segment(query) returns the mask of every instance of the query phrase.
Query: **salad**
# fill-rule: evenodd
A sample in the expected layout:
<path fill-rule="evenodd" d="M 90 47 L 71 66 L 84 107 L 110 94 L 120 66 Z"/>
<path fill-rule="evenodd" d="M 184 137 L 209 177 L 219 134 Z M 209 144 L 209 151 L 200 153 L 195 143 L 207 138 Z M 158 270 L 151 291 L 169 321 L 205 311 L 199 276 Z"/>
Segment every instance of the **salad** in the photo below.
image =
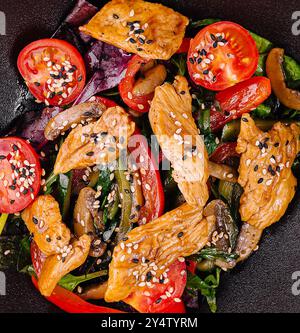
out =
<path fill-rule="evenodd" d="M 112 0 L 99 9 L 86 0 L 78 0 L 76 5 L 51 38 L 34 41 L 25 47 L 18 56 L 17 66 L 26 86 L 21 103 L 23 113 L 0 137 L 0 268 L 15 267 L 20 272 L 29 274 L 37 291 L 64 311 L 75 313 L 106 313 L 129 312 L 172 313 L 197 312 L 205 300 L 212 312 L 218 311 L 216 297 L 221 277 L 258 250 L 263 230 L 281 219 L 295 194 L 299 172 L 299 155 L 300 65 L 280 48 L 236 23 L 212 18 L 194 21 L 163 5 L 139 0 Z"/>

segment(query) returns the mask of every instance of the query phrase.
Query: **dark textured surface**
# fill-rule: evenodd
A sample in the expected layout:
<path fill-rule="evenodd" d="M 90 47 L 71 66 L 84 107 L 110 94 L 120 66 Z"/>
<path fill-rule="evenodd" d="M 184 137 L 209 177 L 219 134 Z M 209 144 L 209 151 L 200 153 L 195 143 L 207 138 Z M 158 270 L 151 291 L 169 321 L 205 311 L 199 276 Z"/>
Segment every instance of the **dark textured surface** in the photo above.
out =
<path fill-rule="evenodd" d="M 300 312 L 300 297 L 293 296 L 291 291 L 292 281 L 291 276 L 294 271 L 300 270 L 300 227 L 299 222 L 300 210 L 298 206 L 299 198 L 299 192 L 282 221 L 273 226 L 265 233 L 258 252 L 232 272 L 223 275 L 221 287 L 218 296 L 218 304 L 219 312 Z M 20 49 L 29 42 L 38 38 L 50 36 L 70 6 L 72 2 L 67 0 L 38 1 L 34 0 L 0 0 L 0 11 L 6 12 L 7 22 L 7 36 L 0 36 L 0 129 L 7 125 L 15 116 L 14 111 L 19 92 L 15 62 Z M 295 0 L 275 1 L 276 0 L 253 1 L 230 0 L 224 1 L 213 0 L 179 1 L 162 1 L 185 14 L 195 18 L 217 17 L 235 21 L 273 41 L 280 46 L 284 47 L 289 54 L 300 60 L 300 36 L 296 37 L 291 34 L 291 16 L 293 11 L 300 10 L 300 2 Z M 0 296 L 0 312 L 50 312 L 59 311 L 55 307 L 48 303 L 36 292 L 29 279 L 23 275 L 14 273 L 7 273 L 7 297 Z M 204 305 L 202 311 L 208 311 Z"/>

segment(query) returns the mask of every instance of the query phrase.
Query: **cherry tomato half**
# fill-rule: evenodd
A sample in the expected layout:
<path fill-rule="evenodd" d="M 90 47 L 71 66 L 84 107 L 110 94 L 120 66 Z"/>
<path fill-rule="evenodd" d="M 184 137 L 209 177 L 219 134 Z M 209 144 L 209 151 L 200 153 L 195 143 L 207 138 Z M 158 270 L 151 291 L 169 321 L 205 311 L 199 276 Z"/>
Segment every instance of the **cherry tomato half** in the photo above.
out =
<path fill-rule="evenodd" d="M 238 24 L 226 21 L 222 21 L 210 25 L 201 30 L 191 42 L 188 54 L 188 61 L 187 59 L 189 73 L 192 79 L 195 83 L 208 89 L 218 91 L 223 90 L 249 78 L 253 75 L 257 68 L 259 55 L 256 44 L 249 32 Z"/>
<path fill-rule="evenodd" d="M 37 154 L 31 146 L 31 145 L 24 140 L 16 137 L 0 138 L 0 213 L 14 213 L 22 211 L 25 208 L 34 200 L 39 191 L 41 182 L 41 168 L 39 158 Z"/>
<path fill-rule="evenodd" d="M 124 301 L 129 304 L 133 307 L 140 312 L 145 313 L 153 313 L 178 312 L 180 313 L 185 312 L 184 306 L 180 298 L 181 297 L 186 285 L 186 280 L 187 276 L 186 271 L 186 266 L 185 262 L 180 262 L 176 261 L 169 267 L 168 276 L 168 283 L 158 283 L 160 282 L 154 284 L 154 288 L 144 287 L 136 291 Z"/>
<path fill-rule="evenodd" d="M 136 55 L 129 61 L 125 76 L 121 81 L 119 85 L 119 89 L 120 95 L 126 105 L 127 105 L 132 109 L 140 113 L 144 113 L 149 111 L 151 99 L 152 100 L 155 93 L 151 93 L 143 96 L 137 96 L 133 94 L 133 90 L 135 83 L 135 78 L 140 69 L 142 65 L 146 64 L 149 60 L 144 59 L 137 55 Z"/>
<path fill-rule="evenodd" d="M 29 90 L 35 98 L 47 105 L 57 106 L 69 104 L 77 98 L 84 87 L 86 78 L 86 71 L 84 61 L 78 50 L 70 44 L 62 40 L 54 39 L 42 39 L 33 42 L 28 45 L 20 52 L 17 63 L 18 68 L 26 83 Z"/>

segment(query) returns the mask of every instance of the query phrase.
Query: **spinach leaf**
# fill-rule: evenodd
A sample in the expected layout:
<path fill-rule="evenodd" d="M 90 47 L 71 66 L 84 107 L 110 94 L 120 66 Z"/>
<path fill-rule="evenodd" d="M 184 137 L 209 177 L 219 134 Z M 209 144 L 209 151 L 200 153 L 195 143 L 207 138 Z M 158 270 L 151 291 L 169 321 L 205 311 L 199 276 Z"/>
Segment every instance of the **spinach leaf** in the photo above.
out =
<path fill-rule="evenodd" d="M 23 238 L 20 236 L 1 236 L 0 239 L 0 270 L 9 269 L 16 269 L 20 250 L 20 242 Z"/>
<path fill-rule="evenodd" d="M 190 25 L 193 29 L 194 28 L 204 27 L 217 22 L 221 21 L 221 19 L 211 18 L 206 18 L 208 19 L 204 19 L 196 21 L 191 21 Z"/>
<path fill-rule="evenodd" d="M 59 174 L 58 177 L 57 181 L 58 199 L 59 202 L 63 220 L 66 221 L 67 217 L 68 217 L 71 200 L 72 188 L 72 171 L 69 172 L 65 174 Z"/>
<path fill-rule="evenodd" d="M 198 276 L 189 272 L 188 271 L 187 278 L 187 282 L 186 286 L 188 290 L 189 289 L 193 291 L 198 290 L 206 299 L 211 311 L 215 313 L 217 309 L 216 296 L 216 291 L 219 285 L 220 281 L 220 271 L 221 271 L 218 267 L 216 270 L 216 276 L 212 274 L 209 275 L 203 279 L 202 279 Z"/>
<path fill-rule="evenodd" d="M 249 31 L 252 37 L 256 43 L 259 53 L 261 54 L 269 52 L 273 46 L 273 43 L 266 39 L 250 31 Z"/>
<path fill-rule="evenodd" d="M 299 89 L 300 87 L 300 65 L 297 61 L 292 58 L 288 56 L 284 56 L 284 61 L 283 65 L 286 77 L 286 81 L 288 86 L 292 89 Z"/>
<path fill-rule="evenodd" d="M 267 54 L 260 54 L 259 57 L 258 65 L 257 69 L 255 73 L 256 76 L 264 76 L 266 75 L 265 68 L 265 64 L 267 56 Z"/>
<path fill-rule="evenodd" d="M 62 287 L 70 291 L 72 291 L 81 283 L 107 275 L 109 273 L 105 270 L 101 270 L 103 271 L 100 271 L 88 274 L 87 275 L 75 276 L 71 274 L 68 274 L 61 279 L 58 284 Z"/>
<path fill-rule="evenodd" d="M 214 152 L 218 145 L 216 141 L 216 137 L 212 132 L 211 134 L 210 125 L 210 109 L 206 109 L 204 110 L 200 110 L 200 113 L 198 119 L 198 125 L 202 134 L 204 135 L 204 141 L 208 154 L 210 155 Z"/>
<path fill-rule="evenodd" d="M 268 117 L 272 114 L 272 110 L 271 106 L 264 104 L 260 104 L 253 112 L 252 110 L 252 115 L 256 117 L 261 118 L 263 119 Z"/>

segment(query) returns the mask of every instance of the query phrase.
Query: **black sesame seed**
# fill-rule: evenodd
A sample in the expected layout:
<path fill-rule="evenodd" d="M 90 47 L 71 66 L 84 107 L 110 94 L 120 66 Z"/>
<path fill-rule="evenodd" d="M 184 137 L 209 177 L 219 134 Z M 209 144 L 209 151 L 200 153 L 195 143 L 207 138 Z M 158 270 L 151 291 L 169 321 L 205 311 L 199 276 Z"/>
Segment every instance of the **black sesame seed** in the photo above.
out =
<path fill-rule="evenodd" d="M 24 195 L 28 194 L 28 190 L 26 189 L 24 189 L 23 194 Z"/>
<path fill-rule="evenodd" d="M 128 237 L 126 237 L 122 238 L 123 241 L 127 241 L 128 239 Z"/>
<path fill-rule="evenodd" d="M 263 147 L 263 143 L 261 142 L 260 141 L 258 145 L 259 149 L 262 149 Z"/>
<path fill-rule="evenodd" d="M 226 39 L 222 39 L 221 42 L 223 42 L 225 45 L 228 41 Z"/>
<path fill-rule="evenodd" d="M 136 214 L 133 214 L 129 216 L 130 220 L 134 219 L 136 216 Z"/>
<path fill-rule="evenodd" d="M 183 161 L 187 159 L 187 155 L 184 154 L 182 158 Z"/>
<path fill-rule="evenodd" d="M 276 166 L 276 171 L 279 172 L 281 171 L 281 168 L 278 166 Z"/>
<path fill-rule="evenodd" d="M 141 209 L 141 205 L 136 205 L 136 207 L 135 207 L 137 211 L 140 211 Z"/>
<path fill-rule="evenodd" d="M 15 200 L 10 200 L 10 204 L 14 204 Z"/>
<path fill-rule="evenodd" d="M 216 41 L 216 36 L 214 34 L 210 34 L 211 39 L 214 41 Z"/>
<path fill-rule="evenodd" d="M 157 304 L 161 303 L 162 299 L 160 298 L 159 298 L 154 302 Z"/>
<path fill-rule="evenodd" d="M 51 238 L 49 237 L 47 237 L 46 240 L 47 242 L 51 242 Z"/>
<path fill-rule="evenodd" d="M 134 263 L 139 263 L 139 259 L 137 258 L 133 258 L 132 261 Z"/>
<path fill-rule="evenodd" d="M 289 144 L 289 140 L 287 140 L 285 145 L 287 146 Z"/>
<path fill-rule="evenodd" d="M 265 141 L 265 143 L 263 143 L 263 147 L 266 149 L 268 149 L 268 145 Z"/>
<path fill-rule="evenodd" d="M 268 170 L 269 172 L 273 171 L 273 169 L 271 165 L 268 166 Z"/>
<path fill-rule="evenodd" d="M 37 225 L 38 223 L 38 219 L 35 217 L 32 218 L 34 224 Z"/>
<path fill-rule="evenodd" d="M 38 82 L 34 82 L 35 86 L 39 87 L 40 85 L 40 83 Z"/>
<path fill-rule="evenodd" d="M 274 145 L 274 147 L 278 147 L 279 145 L 279 143 L 277 141 Z"/>
<path fill-rule="evenodd" d="M 146 44 L 152 44 L 153 42 L 153 40 L 150 40 L 150 39 L 146 41 Z"/>
<path fill-rule="evenodd" d="M 18 151 L 19 149 L 17 145 L 15 144 L 13 144 L 13 149 L 14 151 Z"/>
<path fill-rule="evenodd" d="M 119 141 L 122 145 L 123 143 L 124 145 L 125 139 L 122 135 L 119 140 Z"/>
<path fill-rule="evenodd" d="M 149 263 L 151 261 L 149 259 L 145 259 L 145 263 Z"/>
<path fill-rule="evenodd" d="M 101 132 L 100 135 L 101 137 L 105 137 L 108 133 L 109 132 Z"/>
<path fill-rule="evenodd" d="M 91 151 L 85 154 L 88 156 L 93 156 L 95 154 L 93 153 L 95 152 Z"/>
<path fill-rule="evenodd" d="M 203 48 L 200 52 L 201 57 L 202 56 L 206 56 L 207 55 L 207 51 L 204 49 Z"/>
<path fill-rule="evenodd" d="M 258 169 L 258 165 L 257 164 L 254 168 L 255 173 Z"/>
<path fill-rule="evenodd" d="M 127 189 L 124 189 L 125 193 L 128 194 L 131 192 Z"/>
<path fill-rule="evenodd" d="M 191 152 L 195 152 L 197 150 L 197 146 L 192 146 L 191 151 Z"/>
<path fill-rule="evenodd" d="M 88 117 L 92 116 L 94 114 L 92 112 L 88 111 L 87 111 L 83 113 L 83 116 Z"/>
<path fill-rule="evenodd" d="M 12 190 L 15 190 L 16 188 L 16 186 L 12 185 L 11 185 L 8 187 Z"/>
<path fill-rule="evenodd" d="M 53 99 L 55 96 L 55 92 L 51 92 L 49 96 L 50 99 Z"/>
<path fill-rule="evenodd" d="M 198 65 L 199 64 L 201 63 L 203 59 L 202 58 L 198 58 L 197 61 Z"/>
<path fill-rule="evenodd" d="M 62 263 L 64 263 L 66 259 L 64 256 L 62 259 Z"/>
<path fill-rule="evenodd" d="M 136 31 L 135 29 L 135 34 L 140 34 L 144 33 L 144 30 L 142 29 L 137 29 Z"/>
<path fill-rule="evenodd" d="M 144 44 L 145 42 L 143 38 L 139 37 L 138 40 L 141 44 Z"/>
<path fill-rule="evenodd" d="M 130 43 L 135 44 L 136 42 L 137 41 L 133 38 L 130 38 L 129 41 Z"/>
<path fill-rule="evenodd" d="M 217 39 L 219 42 L 222 41 L 223 37 L 221 36 L 220 35 Z"/>
<path fill-rule="evenodd" d="M 178 238 L 180 238 L 185 234 L 183 232 L 179 232 L 177 235 Z"/>
<path fill-rule="evenodd" d="M 181 95 L 185 95 L 186 92 L 185 91 L 181 91 L 180 93 Z"/>
<path fill-rule="evenodd" d="M 216 40 L 213 44 L 213 48 L 217 48 L 218 44 L 218 42 Z"/>
<path fill-rule="evenodd" d="M 6 156 L 2 155 L 0 155 L 0 160 L 2 160 L 6 159 Z"/>
<path fill-rule="evenodd" d="M 82 81 L 82 77 L 81 74 L 78 78 L 78 82 Z"/>
<path fill-rule="evenodd" d="M 224 112 L 225 116 L 229 116 L 230 114 L 230 112 L 226 110 Z"/>
<path fill-rule="evenodd" d="M 138 51 L 143 51 L 143 49 L 138 47 L 137 50 Z"/>
<path fill-rule="evenodd" d="M 258 184 L 262 183 L 263 182 L 263 178 L 261 178 L 258 180 Z"/>
<path fill-rule="evenodd" d="M 189 58 L 189 62 L 192 64 L 194 64 L 194 59 L 193 58 Z"/>
<path fill-rule="evenodd" d="M 165 279 L 164 278 L 160 278 L 162 279 L 159 279 L 159 283 L 162 284 L 163 284 Z"/>
<path fill-rule="evenodd" d="M 203 73 L 205 75 L 207 75 L 209 72 L 209 70 L 204 70 Z"/>
<path fill-rule="evenodd" d="M 117 14 L 113 14 L 113 18 L 115 19 L 119 19 L 119 16 Z"/>
<path fill-rule="evenodd" d="M 243 117 L 242 120 L 244 122 L 248 122 L 248 119 Z"/>
<path fill-rule="evenodd" d="M 151 272 L 149 270 L 146 274 L 146 280 L 147 282 L 151 281 L 151 280 L 153 276 Z"/>

